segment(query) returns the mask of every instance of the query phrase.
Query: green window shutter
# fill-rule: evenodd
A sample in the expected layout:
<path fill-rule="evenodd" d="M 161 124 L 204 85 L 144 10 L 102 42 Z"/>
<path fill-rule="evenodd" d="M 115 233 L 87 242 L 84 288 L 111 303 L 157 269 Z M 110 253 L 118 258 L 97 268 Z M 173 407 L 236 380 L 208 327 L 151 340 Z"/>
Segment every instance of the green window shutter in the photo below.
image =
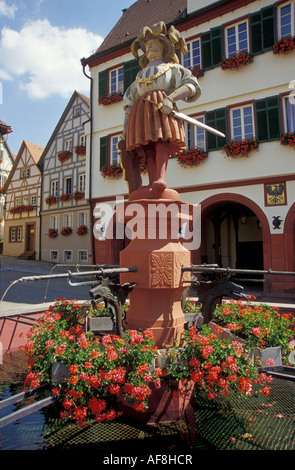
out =
<path fill-rule="evenodd" d="M 275 41 L 275 8 L 273 4 L 272 6 L 263 8 L 258 12 L 256 12 L 250 15 L 250 23 L 251 45 L 251 50 L 254 54 L 261 53 L 267 50 L 271 49 Z"/>
<path fill-rule="evenodd" d="M 273 140 L 278 139 L 281 133 L 280 108 L 279 96 L 274 96 L 259 100 L 258 99 L 255 103 L 256 120 L 257 140 L 262 141 Z"/>
<path fill-rule="evenodd" d="M 226 108 L 221 108 L 216 110 L 207 112 L 206 115 L 206 124 L 222 132 L 227 136 L 227 112 Z M 219 149 L 223 147 L 226 143 L 226 139 L 217 136 L 207 131 L 206 137 L 207 135 L 207 150 L 210 151 Z"/>
<path fill-rule="evenodd" d="M 140 68 L 138 61 L 135 59 L 130 60 L 124 63 L 124 93 L 127 89 L 134 81 L 138 72 L 139 72 Z"/>
<path fill-rule="evenodd" d="M 107 165 L 108 161 L 108 136 L 105 136 L 100 138 L 100 169 L 105 165 Z"/>
<path fill-rule="evenodd" d="M 202 68 L 205 69 L 211 68 L 219 65 L 222 59 L 222 28 L 220 25 L 219 27 L 213 28 L 208 32 L 201 34 L 202 61 Z"/>
<path fill-rule="evenodd" d="M 99 98 L 102 97 L 104 98 L 107 97 L 107 71 L 105 70 L 101 72 L 99 72 Z"/>

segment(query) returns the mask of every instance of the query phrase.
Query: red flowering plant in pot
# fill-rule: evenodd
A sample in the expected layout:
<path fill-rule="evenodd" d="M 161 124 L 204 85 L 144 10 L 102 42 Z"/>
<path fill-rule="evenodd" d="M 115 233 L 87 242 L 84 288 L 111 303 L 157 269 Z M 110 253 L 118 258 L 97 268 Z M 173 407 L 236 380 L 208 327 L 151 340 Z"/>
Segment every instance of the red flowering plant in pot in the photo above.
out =
<path fill-rule="evenodd" d="M 11 209 L 10 208 L 10 213 L 13 214 L 21 214 L 27 212 L 27 213 L 33 210 L 34 208 L 33 206 L 29 205 L 19 205 L 21 206 L 16 206 Z"/>
<path fill-rule="evenodd" d="M 64 381 L 57 382 L 52 391 L 62 405 L 61 419 L 75 421 L 81 426 L 88 420 L 93 418 L 98 421 L 112 420 L 121 414 L 118 405 L 118 399 L 123 395 L 134 407 L 138 411 L 144 410 L 151 392 L 151 383 L 160 386 L 161 369 L 152 368 L 156 353 L 153 336 L 150 330 L 140 331 L 132 330 L 125 332 L 123 338 L 116 335 L 106 335 L 100 339 L 94 336 L 92 332 L 84 332 L 85 309 L 73 302 L 58 298 L 57 301 L 31 329 L 25 348 L 28 356 L 28 372 L 25 382 L 25 388 L 35 387 L 39 384 L 51 381 L 52 363 L 61 362 L 66 366 L 68 373 Z"/>
<path fill-rule="evenodd" d="M 85 198 L 85 194 L 84 191 L 75 191 L 72 196 L 74 200 L 79 201 L 77 200 L 81 200 Z"/>
<path fill-rule="evenodd" d="M 208 158 L 208 153 L 204 151 L 204 150 L 197 147 L 193 147 L 193 148 L 180 152 L 176 154 L 177 160 L 178 163 L 183 167 L 193 167 L 198 165 L 202 162 Z"/>
<path fill-rule="evenodd" d="M 72 154 L 72 152 L 68 151 L 61 151 L 63 152 L 59 152 L 57 156 L 59 161 L 62 163 L 63 163 L 71 158 Z"/>
<path fill-rule="evenodd" d="M 75 148 L 75 152 L 77 155 L 84 156 L 86 155 L 86 146 L 82 145 L 77 145 Z"/>
<path fill-rule="evenodd" d="M 80 225 L 77 230 L 77 234 L 80 236 L 82 236 L 88 233 L 88 227 L 85 225 Z"/>
<path fill-rule="evenodd" d="M 61 235 L 66 236 L 71 235 L 72 233 L 72 228 L 70 227 L 63 227 L 63 229 L 61 231 Z"/>
<path fill-rule="evenodd" d="M 53 204 L 57 203 L 57 197 L 52 195 L 48 196 L 45 200 L 46 204 L 50 205 L 49 206 Z"/>
<path fill-rule="evenodd" d="M 199 67 L 197 66 L 193 66 L 195 67 L 188 67 L 194 77 L 195 76 L 197 78 L 204 76 L 204 71 Z"/>
<path fill-rule="evenodd" d="M 102 166 L 101 170 L 100 171 L 103 178 L 115 179 L 119 179 L 122 176 L 123 172 L 121 165 L 117 164 L 114 164 L 109 166 L 107 165 Z"/>
<path fill-rule="evenodd" d="M 227 57 L 223 57 L 222 61 L 220 63 L 222 70 L 234 70 L 232 69 L 238 70 L 242 67 L 250 64 L 254 61 L 252 52 L 242 52 L 238 51 L 230 57 L 226 58 Z"/>
<path fill-rule="evenodd" d="M 253 138 L 248 138 L 250 139 L 240 140 L 234 140 L 227 144 L 222 147 L 222 152 L 227 156 L 232 158 L 241 157 L 248 157 L 250 152 L 254 150 L 258 151 L 259 149 L 259 144 L 257 140 Z"/>
<path fill-rule="evenodd" d="M 284 37 L 275 42 L 273 46 L 273 53 L 276 54 L 285 54 L 295 49 L 295 36 L 291 37 Z"/>
<path fill-rule="evenodd" d="M 48 231 L 48 234 L 49 238 L 53 239 L 57 237 L 58 235 L 58 231 L 59 230 L 50 228 Z"/>
<path fill-rule="evenodd" d="M 101 96 L 98 101 L 98 102 L 104 106 L 106 106 L 110 105 L 114 103 L 117 103 L 123 100 L 123 93 L 121 92 L 112 92 L 111 94 L 106 97 Z"/>
<path fill-rule="evenodd" d="M 293 132 L 287 131 L 287 132 L 283 134 L 280 138 L 280 144 L 284 146 L 289 146 L 295 150 L 295 131 Z"/>
<path fill-rule="evenodd" d="M 61 195 L 59 199 L 60 199 L 60 201 L 66 202 L 70 201 L 72 197 L 71 194 L 67 193 L 65 193 Z"/>

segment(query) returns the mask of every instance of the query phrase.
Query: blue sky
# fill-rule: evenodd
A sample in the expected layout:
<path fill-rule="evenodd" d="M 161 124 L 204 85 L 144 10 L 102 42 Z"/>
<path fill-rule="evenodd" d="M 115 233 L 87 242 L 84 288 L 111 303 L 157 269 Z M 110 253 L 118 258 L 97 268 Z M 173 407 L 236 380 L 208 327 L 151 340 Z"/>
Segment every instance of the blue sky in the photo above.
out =
<path fill-rule="evenodd" d="M 0 119 L 11 126 L 13 131 L 9 136 L 7 143 L 13 153 L 17 154 L 23 139 L 45 147 L 54 129 L 72 94 L 76 90 L 89 96 L 89 80 L 83 75 L 80 59 L 91 55 L 114 26 L 122 14 L 122 10 L 133 4 L 135 0 L 0 0 Z"/>

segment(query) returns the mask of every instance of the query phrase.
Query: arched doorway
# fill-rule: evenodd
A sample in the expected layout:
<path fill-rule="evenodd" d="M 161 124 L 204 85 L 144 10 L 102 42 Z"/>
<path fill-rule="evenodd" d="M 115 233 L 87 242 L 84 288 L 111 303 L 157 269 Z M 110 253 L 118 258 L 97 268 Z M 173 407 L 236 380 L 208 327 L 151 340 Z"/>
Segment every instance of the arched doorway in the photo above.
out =
<path fill-rule="evenodd" d="M 264 213 L 258 205 L 248 198 L 237 194 L 226 193 L 213 196 L 201 202 L 202 224 L 202 236 L 200 249 L 193 253 L 192 257 L 195 264 L 206 263 L 215 263 L 222 267 L 227 267 L 243 269 L 268 269 L 271 267 L 270 232 L 268 221 Z"/>

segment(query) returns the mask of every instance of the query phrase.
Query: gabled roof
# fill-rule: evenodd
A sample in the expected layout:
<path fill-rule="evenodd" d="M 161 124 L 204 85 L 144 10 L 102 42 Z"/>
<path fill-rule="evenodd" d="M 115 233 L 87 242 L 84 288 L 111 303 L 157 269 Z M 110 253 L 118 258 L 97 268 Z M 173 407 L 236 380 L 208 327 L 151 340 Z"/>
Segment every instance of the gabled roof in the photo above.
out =
<path fill-rule="evenodd" d="M 22 154 L 25 149 L 26 148 L 27 148 L 31 156 L 37 167 L 38 167 L 37 164 L 45 148 L 38 145 L 24 140 L 22 143 L 10 172 L 6 182 L 3 188 L 3 192 L 5 192 L 10 183 L 11 180 L 17 167 Z"/>
<path fill-rule="evenodd" d="M 176 21 L 182 17 L 185 13 L 187 5 L 187 0 L 139 0 L 125 10 L 124 9 L 121 17 L 91 58 L 87 59 L 87 63 L 91 59 L 104 54 L 112 49 L 127 45 L 133 41 L 142 27 L 146 26 L 150 26 L 163 20 L 167 25 Z"/>
<path fill-rule="evenodd" d="M 82 101 L 84 101 L 87 107 L 90 109 L 90 99 L 86 96 L 76 91 L 74 91 L 74 92 L 68 103 L 59 120 L 46 146 L 44 150 L 38 163 L 38 167 L 42 167 L 45 156 L 48 151 L 58 132 L 64 120 L 71 108 L 74 102 L 77 97 L 80 97 Z"/>

